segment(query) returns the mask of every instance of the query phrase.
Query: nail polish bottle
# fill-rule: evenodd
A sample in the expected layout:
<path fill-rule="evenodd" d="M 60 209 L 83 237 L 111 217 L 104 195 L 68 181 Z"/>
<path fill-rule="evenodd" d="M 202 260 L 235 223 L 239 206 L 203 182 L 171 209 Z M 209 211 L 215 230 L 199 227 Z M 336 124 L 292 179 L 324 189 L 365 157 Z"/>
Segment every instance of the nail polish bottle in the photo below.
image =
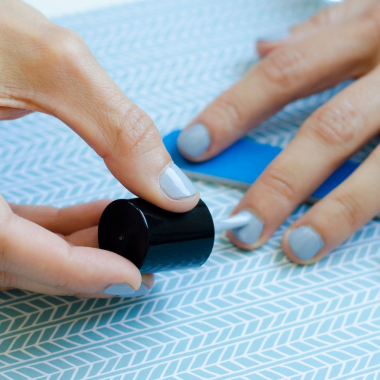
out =
<path fill-rule="evenodd" d="M 188 212 L 182 213 L 174 213 L 159 208 L 140 198 L 133 199 L 120 199 L 113 202 L 106 207 L 100 219 L 98 233 L 99 247 L 119 254 L 132 262 L 140 269 L 141 273 L 157 272 L 201 266 L 209 257 L 213 248 L 215 235 L 214 221 L 208 208 L 201 199 L 196 207 Z"/>

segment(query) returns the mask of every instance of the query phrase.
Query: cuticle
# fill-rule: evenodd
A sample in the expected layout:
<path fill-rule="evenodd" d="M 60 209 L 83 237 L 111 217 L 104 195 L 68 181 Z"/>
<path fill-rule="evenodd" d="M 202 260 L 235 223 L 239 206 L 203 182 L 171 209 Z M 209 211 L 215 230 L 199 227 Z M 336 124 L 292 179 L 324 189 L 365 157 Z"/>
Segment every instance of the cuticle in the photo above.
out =
<path fill-rule="evenodd" d="M 264 227 L 265 223 L 265 220 L 254 210 L 248 207 L 247 208 L 243 208 L 238 210 L 238 211 L 232 213 L 230 216 L 233 216 L 239 213 L 240 212 L 246 211 L 249 212 L 255 216 L 263 225 Z"/>

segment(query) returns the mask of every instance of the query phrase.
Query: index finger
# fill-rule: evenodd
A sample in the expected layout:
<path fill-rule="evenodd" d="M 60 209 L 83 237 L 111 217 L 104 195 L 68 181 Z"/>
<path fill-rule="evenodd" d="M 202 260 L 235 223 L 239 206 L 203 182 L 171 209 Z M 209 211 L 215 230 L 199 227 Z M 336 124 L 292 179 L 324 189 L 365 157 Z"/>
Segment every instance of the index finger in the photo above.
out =
<path fill-rule="evenodd" d="M 336 27 L 329 31 L 281 48 L 273 52 L 255 66 L 237 83 L 221 95 L 202 112 L 180 135 L 178 139 L 178 148 L 185 157 L 193 161 L 203 161 L 215 156 L 290 102 L 297 99 L 322 90 L 340 82 L 345 79 L 360 75 L 364 69 L 362 65 L 366 57 L 372 57 L 376 47 L 376 37 L 369 23 L 360 21 Z"/>
<path fill-rule="evenodd" d="M 199 197 L 197 190 L 188 178 L 173 162 L 163 143 L 160 135 L 151 118 L 128 98 L 99 64 L 79 35 L 72 31 L 52 24 L 36 37 L 38 43 L 30 44 L 28 30 L 19 38 L 25 43 L 25 38 L 34 53 L 22 60 L 24 66 L 18 71 L 29 73 L 26 79 L 22 74 L 17 76 L 21 88 L 27 87 L 26 91 L 30 109 L 41 110 L 60 119 L 70 127 L 79 135 L 103 158 L 106 165 L 115 177 L 131 192 L 164 209 L 177 212 L 188 211 L 197 204 Z"/>

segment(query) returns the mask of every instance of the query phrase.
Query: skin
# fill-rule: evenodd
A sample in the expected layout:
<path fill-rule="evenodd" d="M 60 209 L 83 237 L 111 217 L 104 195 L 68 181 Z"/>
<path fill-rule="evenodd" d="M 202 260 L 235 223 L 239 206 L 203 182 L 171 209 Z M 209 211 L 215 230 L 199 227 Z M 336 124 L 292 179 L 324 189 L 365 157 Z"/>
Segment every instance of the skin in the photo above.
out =
<path fill-rule="evenodd" d="M 218 154 L 290 102 L 331 87 L 348 78 L 356 78 L 356 81 L 312 114 L 301 127 L 289 146 L 277 157 L 247 192 L 232 214 L 245 210 L 253 211 L 265 224 L 263 231 L 257 243 L 250 245 L 244 244 L 229 232 L 230 240 L 240 248 L 251 250 L 263 245 L 300 203 L 307 199 L 344 161 L 380 132 L 380 98 L 378 90 L 380 85 L 380 0 L 348 0 L 341 4 L 323 11 L 307 22 L 292 29 L 288 39 L 272 42 L 258 41 L 257 49 L 262 58 L 244 77 L 210 104 L 190 125 L 201 123 L 207 127 L 211 138 L 211 144 L 202 156 L 188 160 L 204 161 Z M 380 168 L 380 145 L 350 178 L 314 206 L 285 232 L 282 243 L 283 249 L 290 260 L 302 264 L 314 262 L 324 257 L 380 211 L 380 180 L 378 175 Z M 311 226 L 322 238 L 325 244 L 321 251 L 309 262 L 299 259 L 290 249 L 287 238 L 291 230 L 301 226 Z"/>
<path fill-rule="evenodd" d="M 35 111 L 46 113 L 60 119 L 88 143 L 104 161 L 111 172 L 130 191 L 160 207 L 175 212 L 183 212 L 192 209 L 198 202 L 199 194 L 187 198 L 171 199 L 160 189 L 159 180 L 164 170 L 173 163 L 164 146 L 158 131 L 150 117 L 130 101 L 99 64 L 79 35 L 72 31 L 54 24 L 33 8 L 18 0 L 0 0 L 0 120 L 9 120 L 21 117 Z M 137 268 L 127 260 L 113 253 L 97 249 L 97 225 L 101 214 L 109 200 L 71 207 L 60 210 L 50 207 L 24 206 L 10 205 L 0 196 L 0 289 L 19 288 L 49 294 L 109 297 L 101 294 L 109 285 L 128 282 L 135 289 L 139 288 L 142 280 L 151 289 L 153 282 L 153 275 L 141 275 Z"/>

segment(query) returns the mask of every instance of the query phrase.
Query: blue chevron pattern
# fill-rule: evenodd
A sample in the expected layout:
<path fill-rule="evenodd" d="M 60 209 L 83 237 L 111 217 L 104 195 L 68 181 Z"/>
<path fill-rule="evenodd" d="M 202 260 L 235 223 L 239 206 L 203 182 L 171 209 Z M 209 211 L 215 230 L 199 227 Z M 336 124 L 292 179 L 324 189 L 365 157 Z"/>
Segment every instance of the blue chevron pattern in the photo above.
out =
<path fill-rule="evenodd" d="M 280 247 L 281 236 L 286 227 L 306 211 L 308 206 L 300 206 L 263 248 L 251 253 L 240 251 L 231 245 L 224 234 L 218 237 L 210 260 L 200 269 L 157 274 L 152 294 L 139 299 L 83 300 L 71 297 L 46 296 L 18 290 L 0 293 L 0 380 L 52 379 L 109 379 L 116 380 L 175 379 L 179 380 L 220 379 L 273 380 L 380 379 L 380 222 L 370 222 L 324 260 L 310 267 L 295 266 L 284 257 Z M 101 63 L 129 97 L 152 116 L 163 135 L 184 126 L 210 101 L 239 78 L 257 58 L 253 48 L 255 38 L 276 28 L 284 28 L 308 18 L 322 6 L 323 1 L 297 0 L 164 0 L 159 2 L 151 0 L 57 20 L 62 25 L 79 31 Z M 8 201 L 30 204 L 49 204 L 61 206 L 103 198 L 127 197 L 129 193 L 110 175 L 103 163 L 85 143 L 58 120 L 42 114 L 34 114 L 23 119 L 0 123 L 0 191 Z M 249 134 L 257 141 L 283 147 L 289 142 L 302 122 L 311 112 L 348 85 L 344 83 L 335 88 L 293 103 Z M 197 185 L 215 217 L 225 216 L 242 196 L 241 190 L 198 181 Z M 379 141 L 374 141 L 354 157 L 361 162 Z"/>

